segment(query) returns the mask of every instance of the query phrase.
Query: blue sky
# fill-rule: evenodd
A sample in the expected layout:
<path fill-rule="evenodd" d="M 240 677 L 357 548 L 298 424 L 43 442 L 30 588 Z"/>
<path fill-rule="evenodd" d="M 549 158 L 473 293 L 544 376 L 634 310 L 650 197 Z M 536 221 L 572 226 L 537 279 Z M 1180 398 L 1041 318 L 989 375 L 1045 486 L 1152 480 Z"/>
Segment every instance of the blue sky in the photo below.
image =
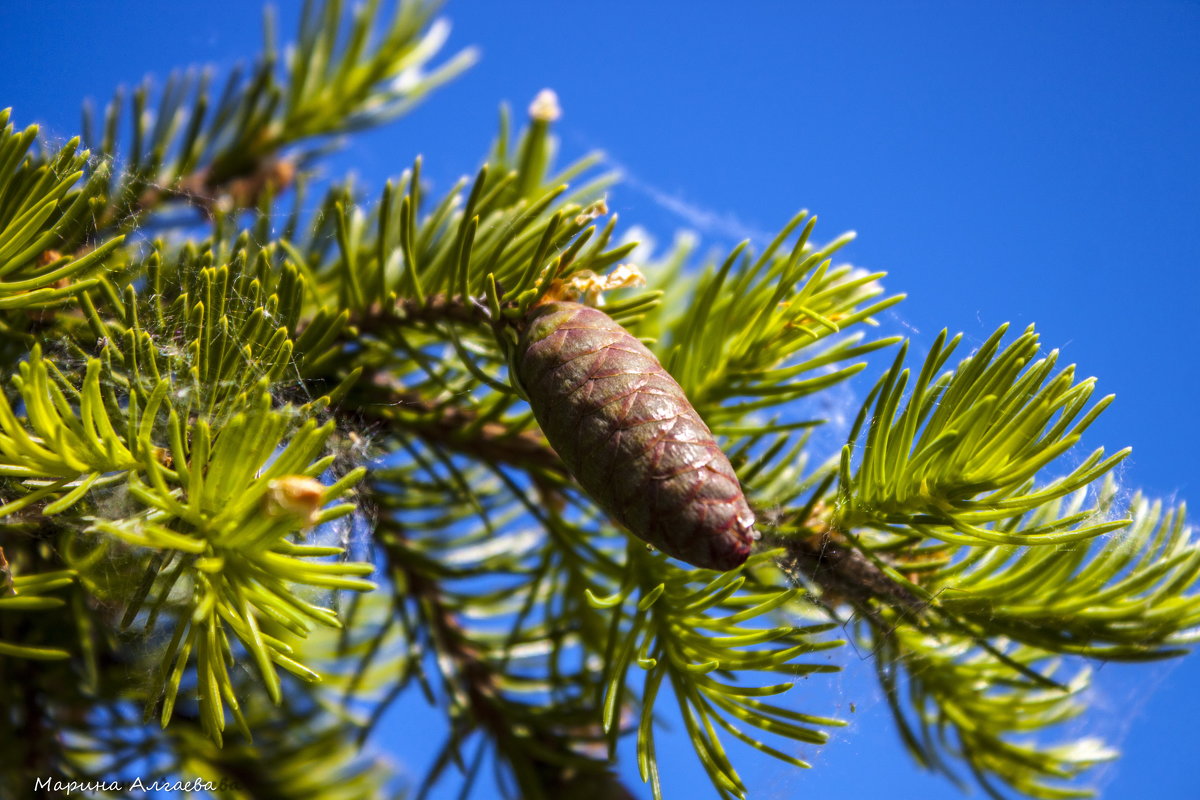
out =
<path fill-rule="evenodd" d="M 610 207 L 666 243 L 677 228 L 695 228 L 707 248 L 774 231 L 799 207 L 817 212 L 821 239 L 853 228 L 860 236 L 844 253 L 861 266 L 889 271 L 888 286 L 910 296 L 884 324 L 911 336 L 919 353 L 944 326 L 978 343 L 1001 323 L 1038 324 L 1045 342 L 1119 399 L 1091 430 L 1085 445 L 1135 448 L 1119 475 L 1126 486 L 1181 499 L 1200 496 L 1200 427 L 1196 420 L 1200 235 L 1200 4 L 1190 2 L 788 3 L 727 4 L 684 2 L 576 4 L 463 0 L 445 8 L 455 27 L 449 47 L 480 46 L 482 62 L 403 121 L 364 136 L 334 162 L 337 169 L 352 167 L 375 188 L 423 152 L 427 175 L 440 189 L 475 168 L 494 133 L 497 104 L 505 99 L 520 111 L 543 86 L 557 90 L 565 112 L 558 129 L 566 158 L 601 147 L 631 178 L 610 193 Z M 0 31 L 19 30 L 20 47 L 7 50 L 0 76 L 0 107 L 13 106 L 16 123 L 40 122 L 56 138 L 75 134 L 81 98 L 105 99 L 115 85 L 197 62 L 225 67 L 258 51 L 259 10 L 245 1 L 93 3 L 0 3 Z M 1108 798 L 1200 798 L 1200 780 L 1190 759 L 1200 738 L 1200 658 L 1176 664 L 1100 667 L 1096 712 L 1081 727 L 1115 738 L 1126 756 L 1098 778 Z M 817 769 L 801 774 L 765 760 L 748 761 L 745 775 L 756 797 L 961 797 L 946 781 L 916 772 L 902 751 L 869 678 L 870 664 L 851 663 L 847 675 L 822 686 L 798 686 L 799 704 L 849 716 L 856 724 L 814 757 Z M 421 724 L 389 734 L 398 756 L 419 770 L 429 717 L 412 707 L 404 711 Z M 708 796 L 706 780 L 684 746 L 664 758 L 679 759 L 669 796 Z M 297 11 L 288 3 L 282 11 L 284 33 Z"/>

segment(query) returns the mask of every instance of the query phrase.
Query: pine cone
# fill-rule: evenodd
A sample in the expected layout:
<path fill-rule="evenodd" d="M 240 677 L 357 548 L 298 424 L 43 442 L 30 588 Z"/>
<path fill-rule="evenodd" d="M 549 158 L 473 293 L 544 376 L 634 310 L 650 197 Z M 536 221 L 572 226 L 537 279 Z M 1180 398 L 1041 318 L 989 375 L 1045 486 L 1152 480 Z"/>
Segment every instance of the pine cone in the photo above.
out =
<path fill-rule="evenodd" d="M 518 376 L 547 439 L 580 484 L 604 511 L 635 535 L 668 554 L 696 566 L 727 571 L 744 563 L 755 540 L 754 518 L 732 466 L 678 384 L 643 344 L 602 311 L 573 302 L 552 302 L 533 307 L 523 322 L 517 365 Z"/>

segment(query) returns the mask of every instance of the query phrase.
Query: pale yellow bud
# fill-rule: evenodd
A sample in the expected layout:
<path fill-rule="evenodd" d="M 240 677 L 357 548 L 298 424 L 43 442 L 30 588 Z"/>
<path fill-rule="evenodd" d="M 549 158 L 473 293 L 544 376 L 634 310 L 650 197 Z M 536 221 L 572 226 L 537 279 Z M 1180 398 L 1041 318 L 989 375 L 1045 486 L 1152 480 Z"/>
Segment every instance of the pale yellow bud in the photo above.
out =
<path fill-rule="evenodd" d="M 583 225 L 608 213 L 608 208 L 605 199 L 601 199 L 592 203 L 587 207 L 575 218 L 575 223 L 579 225 Z"/>
<path fill-rule="evenodd" d="M 266 499 L 267 513 L 272 516 L 298 516 L 304 520 L 307 527 L 315 524 L 323 503 L 326 486 L 313 478 L 300 475 L 291 475 L 270 481 Z"/>
<path fill-rule="evenodd" d="M 528 111 L 533 120 L 545 122 L 553 122 L 561 118 L 561 110 L 556 93 L 552 90 L 547 88 L 540 91 L 530 105 Z"/>

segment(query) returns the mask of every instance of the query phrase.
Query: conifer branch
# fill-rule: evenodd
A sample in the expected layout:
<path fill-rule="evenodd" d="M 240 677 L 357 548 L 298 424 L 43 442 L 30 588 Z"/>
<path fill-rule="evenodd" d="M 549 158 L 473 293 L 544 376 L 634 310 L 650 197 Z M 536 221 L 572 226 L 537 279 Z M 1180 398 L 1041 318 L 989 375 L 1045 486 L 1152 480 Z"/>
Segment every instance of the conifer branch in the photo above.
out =
<path fill-rule="evenodd" d="M 453 762 L 464 765 L 462 754 L 472 733 L 480 732 L 509 769 L 520 796 L 552 798 L 585 786 L 599 798 L 632 797 L 609 770 L 606 761 L 587 749 L 588 740 L 599 740 L 599 730 L 577 703 L 562 697 L 557 705 L 524 702 L 514 696 L 527 681 L 513 650 L 538 645 L 537 637 L 522 642 L 516 630 L 505 642 L 467 629 L 454 609 L 471 608 L 481 612 L 491 601 L 450 591 L 445 584 L 468 573 L 438 565 L 397 521 L 381 520 L 380 539 L 395 582 L 404 592 L 396 598 L 398 612 L 433 655 L 449 713 L 450 732 L 440 759 L 426 779 L 421 794 L 442 777 L 441 772 Z M 531 629 L 528 636 L 562 636 L 562 632 L 537 634 Z M 472 770 L 467 771 L 468 786 L 476 778 Z"/>
<path fill-rule="evenodd" d="M 101 156 L 122 166 L 106 183 L 106 203 L 94 222 L 95 231 L 127 231 L 139 226 L 146 214 L 173 200 L 193 205 L 213 214 L 255 207 L 265 192 L 277 194 L 291 187 L 298 171 L 320 154 L 321 139 L 378 125 L 404 114 L 435 88 L 470 66 L 476 55 L 467 49 L 431 71 L 428 66 L 446 39 L 449 26 L 433 19 L 436 5 L 417 0 L 399 2 L 390 21 L 385 19 L 378 0 L 363 6 L 345 26 L 338 0 L 305 3 L 297 42 L 280 58 L 275 45 L 272 18 L 268 16 L 264 51 L 248 70 L 238 67 L 229 74 L 219 96 L 212 94 L 212 71 L 175 73 L 168 78 L 152 111 L 152 86 L 147 80 L 128 95 L 120 90 L 107 106 L 102 123 L 89 107 L 83 114 L 84 139 Z M 118 145 L 119 119 L 127 109 L 133 120 L 125 152 Z"/>
<path fill-rule="evenodd" d="M 120 245 L 123 237 L 115 237 L 88 252 L 73 257 L 58 252 L 69 245 L 74 230 L 87 222 L 102 193 L 106 172 L 103 168 L 80 185 L 89 157 L 88 151 L 78 151 L 79 139 L 73 139 L 53 154 L 30 152 L 38 132 L 34 125 L 17 134 L 9 120 L 10 110 L 0 110 L 0 315 L 15 309 L 31 312 L 60 304 L 74 294 L 96 283 L 90 275 L 98 270 Z M 21 326 L 5 325 L 6 332 L 15 333 Z"/>
<path fill-rule="evenodd" d="M 349 181 L 330 185 L 313 213 L 305 212 L 306 173 L 336 137 L 394 118 L 469 63 L 469 52 L 430 68 L 447 32 L 430 3 L 400 0 L 390 21 L 373 0 L 344 20 L 338 0 L 306 3 L 296 45 L 280 57 L 269 31 L 263 56 L 214 95 L 207 72 L 172 75 L 156 98 L 148 82 L 84 123 L 92 153 L 35 146 L 36 129 L 16 132 L 0 112 L 0 361 L 12 366 L 0 390 L 0 709 L 0 790 L 12 795 L 31 774 L 94 778 L 152 759 L 165 774 L 219 775 L 243 783 L 244 796 L 367 797 L 387 776 L 352 751 L 401 692 L 417 689 L 446 714 L 448 736 L 423 791 L 458 766 L 470 792 L 488 758 L 504 767 L 500 786 L 521 797 L 631 797 L 612 770 L 620 740 L 633 739 L 640 775 L 660 797 L 655 741 L 667 695 L 719 796 L 748 795 L 726 743 L 732 739 L 800 768 L 796 745 L 821 746 L 834 724 L 814 697 L 788 691 L 799 678 L 837 668 L 813 657 L 844 644 L 828 635 L 840 623 L 871 653 L 901 735 L 920 764 L 955 777 L 961 763 L 991 796 L 1079 797 L 1078 775 L 1113 753 L 1090 738 L 1053 746 L 1042 737 L 1087 707 L 1085 658 L 1140 660 L 1181 655 L 1198 639 L 1200 552 L 1183 514 L 1137 496 L 1120 516 L 1108 476 L 1128 451 L 1096 452 L 1059 467 L 1111 398 L 1092 402 L 1093 384 L 1042 355 L 1032 328 L 1004 344 L 1004 327 L 951 369 L 958 337 L 939 336 L 913 379 L 905 366 L 909 343 L 865 331 L 896 302 L 874 273 L 833 262 L 849 235 L 814 244 L 814 218 L 799 213 L 757 254 L 747 244 L 700 270 L 684 245 L 655 262 L 625 265 L 636 244 L 620 239 L 593 156 L 554 172 L 554 94 L 539 94 L 517 136 L 503 111 L 494 145 L 476 174 L 433 198 L 419 160 L 368 204 Z M 684 567 L 630 539 L 596 481 L 577 481 L 537 424 L 564 391 L 529 392 L 518 374 L 531 315 L 564 298 L 603 309 L 603 330 L 669 371 L 672 409 L 693 408 L 762 538 L 745 566 L 719 573 Z M 853 378 L 876 352 L 898 344 L 895 360 L 866 399 L 842 452 L 810 469 L 817 421 L 794 403 Z M 667 476 L 627 494 L 650 517 Z M 605 358 L 573 390 L 591 391 L 600 378 L 630 379 Z M 637 479 L 664 459 L 615 459 L 596 452 Z M 651 290 L 627 292 L 603 273 L 650 276 Z M 373 709 L 361 724 L 343 713 L 353 699 Z M 697 503 L 729 501 L 697 483 Z M 213 218 L 202 239 L 191 206 Z M 371 584 L 373 546 L 386 573 Z"/>

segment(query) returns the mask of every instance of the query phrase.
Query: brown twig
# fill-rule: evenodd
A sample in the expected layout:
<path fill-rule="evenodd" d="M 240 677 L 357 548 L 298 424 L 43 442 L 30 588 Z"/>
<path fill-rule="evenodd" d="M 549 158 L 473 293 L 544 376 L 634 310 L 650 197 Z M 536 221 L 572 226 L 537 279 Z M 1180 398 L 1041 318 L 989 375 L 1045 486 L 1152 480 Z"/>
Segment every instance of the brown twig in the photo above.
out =
<path fill-rule="evenodd" d="M 473 409 L 448 402 L 440 402 L 398 385 L 394 378 L 384 373 L 375 373 L 362 382 L 364 396 L 345 404 L 368 428 L 371 423 L 384 423 L 390 430 L 407 432 L 426 442 L 489 464 L 515 467 L 525 471 L 544 502 L 552 508 L 560 509 L 566 504 L 561 484 L 572 479 L 566 467 L 538 430 L 515 430 L 501 420 L 481 421 L 479 413 Z"/>
<path fill-rule="evenodd" d="M 434 294 L 421 303 L 413 298 L 400 298 L 396 301 L 393 322 L 423 323 L 452 322 L 466 324 L 479 324 L 487 321 L 481 310 L 481 304 L 473 298 L 464 298 L 460 295 Z"/>
<path fill-rule="evenodd" d="M 830 609 L 843 604 L 849 605 L 879 628 L 887 629 L 879 614 L 879 605 L 890 607 L 904 614 L 916 617 L 927 611 L 928 603 L 890 576 L 856 546 L 839 527 L 830 508 L 818 501 L 809 511 L 806 519 L 780 520 L 775 527 L 796 527 L 796 532 L 788 535 L 769 534 L 763 538 L 763 546 L 783 548 L 786 552 L 779 565 L 789 574 L 801 577 L 820 589 L 822 605 Z"/>
<path fill-rule="evenodd" d="M 294 184 L 296 177 L 296 164 L 288 158 L 264 157 L 258 161 L 255 167 L 239 174 L 219 176 L 208 167 L 202 167 L 179 177 L 169 185 L 145 184 L 136 197 L 126 204 L 108 206 L 96 226 L 96 230 L 103 230 L 129 217 L 139 217 L 152 212 L 165 203 L 171 201 L 180 201 L 201 211 L 210 219 L 217 209 L 231 210 L 253 208 L 266 190 L 281 192 Z M 92 245 L 88 243 L 76 251 L 76 257 Z"/>
<path fill-rule="evenodd" d="M 535 430 L 514 431 L 503 422 L 492 420 L 481 422 L 478 411 L 450 403 L 439 403 L 417 393 L 396 386 L 387 375 L 376 375 L 373 380 L 376 386 L 386 390 L 388 399 L 383 412 L 388 421 L 413 432 L 428 440 L 491 463 L 507 464 L 567 478 L 569 474 L 562 462 L 541 434 Z"/>
<path fill-rule="evenodd" d="M 771 537 L 770 546 L 782 546 L 786 552 L 784 563 L 786 569 L 803 575 L 816 584 L 833 604 L 844 602 L 861 611 L 872 609 L 875 603 L 880 602 L 906 612 L 919 613 L 924 610 L 927 604 L 889 576 L 834 529 L 814 531 L 805 536 Z"/>

